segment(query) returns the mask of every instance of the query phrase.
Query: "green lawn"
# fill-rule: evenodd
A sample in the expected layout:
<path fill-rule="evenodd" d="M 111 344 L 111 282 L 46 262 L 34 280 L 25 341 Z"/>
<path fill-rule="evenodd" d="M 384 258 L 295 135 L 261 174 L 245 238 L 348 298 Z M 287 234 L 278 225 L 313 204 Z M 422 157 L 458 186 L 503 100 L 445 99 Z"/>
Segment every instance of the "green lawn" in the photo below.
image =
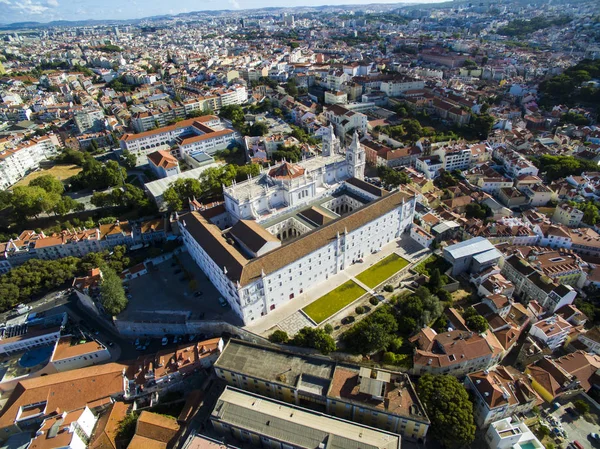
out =
<path fill-rule="evenodd" d="M 392 254 L 387 257 L 363 272 L 356 276 L 357 279 L 369 287 L 373 288 L 380 284 L 403 268 L 409 264 L 407 260 L 395 254 Z"/>
<path fill-rule="evenodd" d="M 316 324 L 320 323 L 334 314 L 363 295 L 366 291 L 353 281 L 350 280 L 308 305 L 303 310 Z"/>

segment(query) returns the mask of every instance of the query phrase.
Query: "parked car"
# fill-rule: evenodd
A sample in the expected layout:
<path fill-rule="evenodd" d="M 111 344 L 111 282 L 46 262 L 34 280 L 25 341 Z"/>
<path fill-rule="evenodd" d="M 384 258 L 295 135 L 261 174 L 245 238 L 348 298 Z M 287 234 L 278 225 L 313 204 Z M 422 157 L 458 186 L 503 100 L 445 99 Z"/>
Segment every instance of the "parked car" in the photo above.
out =
<path fill-rule="evenodd" d="M 569 407 L 565 408 L 565 410 L 567 413 L 573 417 L 579 416 L 578 415 L 576 411 L 573 407 Z"/>
<path fill-rule="evenodd" d="M 162 346 L 166 346 L 168 343 L 168 339 L 167 337 L 163 337 L 161 341 Z"/>
<path fill-rule="evenodd" d="M 590 433 L 589 436 L 589 438 L 597 442 L 600 442 L 600 435 L 597 433 Z"/>

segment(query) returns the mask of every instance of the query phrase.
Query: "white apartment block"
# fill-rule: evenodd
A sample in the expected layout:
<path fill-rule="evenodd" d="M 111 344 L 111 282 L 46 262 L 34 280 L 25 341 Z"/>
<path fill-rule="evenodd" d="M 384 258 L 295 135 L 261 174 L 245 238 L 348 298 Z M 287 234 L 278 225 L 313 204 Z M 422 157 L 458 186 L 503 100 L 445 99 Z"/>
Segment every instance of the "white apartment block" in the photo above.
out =
<path fill-rule="evenodd" d="M 400 80 L 384 81 L 381 84 L 380 90 L 385 93 L 389 97 L 394 97 L 401 96 L 405 92 L 409 90 L 419 90 L 424 89 L 425 85 L 423 80 L 412 79 L 410 78 Z"/>
<path fill-rule="evenodd" d="M 121 137 L 120 145 L 123 150 L 127 149 L 138 158 L 138 163 L 145 163 L 147 154 L 158 150 L 164 145 L 171 147 L 171 154 L 181 159 L 186 154 L 192 154 L 200 152 L 212 153 L 225 148 L 237 138 L 236 132 L 232 130 L 223 128 L 218 117 L 210 115 L 181 121 L 172 125 L 137 134 L 126 134 Z"/>
<path fill-rule="evenodd" d="M 537 438 L 524 422 L 512 422 L 513 417 L 508 417 L 492 423 L 486 432 L 485 439 L 490 449 L 544 449 L 544 446 Z"/>
<path fill-rule="evenodd" d="M 330 124 L 334 126 L 337 136 L 343 139 L 345 135 L 351 131 L 358 131 L 364 134 L 367 129 L 367 125 L 368 121 L 367 116 L 359 112 L 353 111 L 339 105 L 325 105 L 323 114 Z"/>
<path fill-rule="evenodd" d="M 565 320 L 560 315 L 552 315 L 554 316 L 539 321 L 532 325 L 529 334 L 541 341 L 549 348 L 554 351 L 563 345 L 567 337 L 573 326 Z"/>
<path fill-rule="evenodd" d="M 435 179 L 439 175 L 439 171 L 444 168 L 444 163 L 439 155 L 433 155 L 429 156 L 425 156 L 419 157 L 415 160 L 415 168 L 420 172 L 424 174 L 427 179 Z"/>
<path fill-rule="evenodd" d="M 443 165 L 443 169 L 447 171 L 460 170 L 465 170 L 470 168 L 472 154 L 470 149 L 466 148 L 458 149 L 443 147 L 433 153 L 436 154 L 441 158 Z"/>
<path fill-rule="evenodd" d="M 102 110 L 90 110 L 88 111 L 82 111 L 75 113 L 74 120 L 79 133 L 84 134 L 92 132 L 96 132 L 104 130 L 104 114 Z"/>
<path fill-rule="evenodd" d="M 0 152 L 0 189 L 6 189 L 17 182 L 28 173 L 38 168 L 41 162 L 56 154 L 57 149 L 54 140 L 49 136 L 46 136 L 38 138 L 34 138 L 27 142 L 25 142 L 14 148 L 10 149 L 5 149 Z"/>
<path fill-rule="evenodd" d="M 318 287 L 331 276 L 342 271 L 359 259 L 378 251 L 385 245 L 397 239 L 411 227 L 415 203 L 414 196 L 400 191 L 388 193 L 362 180 L 365 163 L 364 153 L 355 134 L 352 144 L 344 155 L 334 154 L 312 158 L 295 165 L 284 163 L 260 174 L 257 178 L 225 188 L 225 209 L 234 225 L 227 229 L 220 229 L 200 213 L 195 212 L 182 218 L 181 233 L 190 254 L 239 316 L 247 324 L 267 314 L 310 289 Z"/>

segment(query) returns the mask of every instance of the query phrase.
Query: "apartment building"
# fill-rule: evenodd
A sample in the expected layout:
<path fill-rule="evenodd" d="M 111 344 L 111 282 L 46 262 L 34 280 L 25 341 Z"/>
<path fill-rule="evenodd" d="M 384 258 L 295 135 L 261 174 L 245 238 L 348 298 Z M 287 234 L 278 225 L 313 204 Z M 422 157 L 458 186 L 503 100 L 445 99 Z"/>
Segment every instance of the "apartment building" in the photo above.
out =
<path fill-rule="evenodd" d="M 508 417 L 492 423 L 486 432 L 485 439 L 490 449 L 544 449 L 544 446 L 537 438 L 524 422 L 520 421 L 513 422 L 513 417 Z"/>
<path fill-rule="evenodd" d="M 552 221 L 570 227 L 578 227 L 582 221 L 584 213 L 581 210 L 566 203 L 562 203 L 556 206 L 554 213 L 552 217 Z"/>
<path fill-rule="evenodd" d="M 415 90 L 419 90 L 424 89 L 425 85 L 423 80 L 418 80 L 413 78 L 405 77 L 405 78 L 393 80 L 385 81 L 381 82 L 380 90 L 385 93 L 389 97 L 397 97 L 403 95 L 406 91 Z"/>
<path fill-rule="evenodd" d="M 600 327 L 597 326 L 579 335 L 577 340 L 586 347 L 588 352 L 600 355 Z"/>
<path fill-rule="evenodd" d="M 339 363 L 320 357 L 291 353 L 274 347 L 258 345 L 231 339 L 214 365 L 216 375 L 231 386 L 296 405 L 324 410 L 327 414 L 398 434 L 411 441 L 424 441 L 430 424 L 429 420 L 409 378 L 405 374 Z"/>
<path fill-rule="evenodd" d="M 306 448 L 331 447 L 343 447 L 379 449 L 401 449 L 401 439 L 399 435 L 341 419 L 332 417 L 325 414 L 285 403 L 231 387 L 227 387 L 218 399 L 210 418 L 213 428 L 219 433 L 256 447 Z"/>
<path fill-rule="evenodd" d="M 362 114 L 362 113 L 350 110 L 342 106 L 341 105 L 330 105 L 324 105 L 324 109 L 323 114 L 327 121 L 334 126 L 337 135 L 340 139 L 344 139 L 347 134 L 353 131 L 357 131 L 362 134 L 366 133 L 368 120 L 366 115 Z"/>
<path fill-rule="evenodd" d="M 537 176 L 539 172 L 538 168 L 530 161 L 514 150 L 503 146 L 497 146 L 493 152 L 493 158 L 502 163 L 508 175 L 514 178 L 525 175 L 530 175 Z"/>
<path fill-rule="evenodd" d="M 75 124 L 79 133 L 84 134 L 92 133 L 101 131 L 105 129 L 105 119 L 104 114 L 102 110 L 82 110 L 75 113 L 74 118 Z"/>
<path fill-rule="evenodd" d="M 67 412 L 59 410 L 57 414 L 44 419 L 41 425 L 32 439 L 29 444 L 28 449 L 47 449 L 51 448 L 72 449 L 82 449 L 87 447 L 98 419 L 87 405 L 81 408 Z"/>
<path fill-rule="evenodd" d="M 524 300 L 535 300 L 547 311 L 552 313 L 564 306 L 573 302 L 576 296 L 576 291 L 569 285 L 559 284 L 525 259 L 513 254 L 505 259 L 502 264 L 502 274 L 515 285 L 515 292 Z"/>
<path fill-rule="evenodd" d="M 41 162 L 55 155 L 56 155 L 57 148 L 53 136 L 46 136 L 42 137 L 35 137 L 28 141 L 24 142 L 13 148 L 4 148 L 0 153 L 0 189 L 4 190 L 14 184 L 22 178 L 29 172 L 39 168 Z"/>
<path fill-rule="evenodd" d="M 181 159 L 186 154 L 193 154 L 203 152 L 210 154 L 225 148 L 237 138 L 235 131 L 223 128 L 220 119 L 216 116 L 204 116 L 181 121 L 171 125 L 137 134 L 126 134 L 121 137 L 120 142 L 121 149 L 129 151 L 137 157 L 139 164 L 146 162 L 146 155 L 167 144 L 171 149 L 171 154 Z"/>
<path fill-rule="evenodd" d="M 563 346 L 573 326 L 559 315 L 554 315 L 550 317 L 539 321 L 533 324 L 529 332 L 530 335 L 538 340 L 553 351 Z"/>
<path fill-rule="evenodd" d="M 513 367 L 498 366 L 492 370 L 480 371 L 468 374 L 465 379 L 465 387 L 474 393 L 474 416 L 476 424 L 481 428 L 485 428 L 492 422 L 519 414 L 529 412 L 536 406 L 543 402 L 541 398 L 532 387 L 526 376 Z"/>
<path fill-rule="evenodd" d="M 546 356 L 534 363 L 527 366 L 525 373 L 530 376 L 531 380 L 532 386 L 543 399 L 548 402 L 552 402 L 558 397 L 570 391 L 581 390 L 588 393 L 594 386 L 599 384 L 600 378 L 598 371 L 600 368 L 600 355 L 590 354 L 583 351 L 579 350 L 556 359 Z"/>
<path fill-rule="evenodd" d="M 436 154 L 436 155 L 425 156 L 417 157 L 415 161 L 415 168 L 420 172 L 424 174 L 427 179 L 435 179 L 439 174 L 440 170 L 442 170 L 444 166 L 444 162 L 440 156 Z"/>
<path fill-rule="evenodd" d="M 433 329 L 427 327 L 420 330 L 418 334 L 409 339 L 416 347 L 413 359 L 413 374 L 420 375 L 427 373 L 434 374 L 448 374 L 458 377 L 462 377 L 470 372 L 488 369 L 498 363 L 504 353 L 504 349 L 492 333 L 478 334 L 463 330 L 453 330 L 439 334 Z"/>
<path fill-rule="evenodd" d="M 125 389 L 123 377 L 123 370 L 127 366 L 115 363 L 109 363 L 90 367 L 28 379 L 20 381 L 16 387 L 8 397 L 7 402 L 0 415 L 0 438 L 4 439 L 15 433 L 37 430 L 44 419 L 55 417 L 57 410 L 68 413 L 87 407 L 94 413 L 108 406 L 117 398 L 122 397 Z"/>

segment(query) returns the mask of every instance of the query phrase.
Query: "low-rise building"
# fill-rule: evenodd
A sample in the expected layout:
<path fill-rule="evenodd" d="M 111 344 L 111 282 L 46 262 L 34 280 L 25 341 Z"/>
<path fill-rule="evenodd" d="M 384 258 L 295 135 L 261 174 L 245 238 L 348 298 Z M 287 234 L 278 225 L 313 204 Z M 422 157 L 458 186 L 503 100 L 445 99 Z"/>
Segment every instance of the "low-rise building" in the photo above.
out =
<path fill-rule="evenodd" d="M 492 423 L 486 432 L 485 439 L 490 449 L 544 449 L 544 446 L 527 426 L 524 422 L 519 421 L 513 422 L 513 417 L 508 417 Z"/>
<path fill-rule="evenodd" d="M 511 367 L 499 366 L 492 370 L 475 372 L 467 375 L 465 379 L 466 388 L 474 392 L 474 416 L 476 424 L 481 428 L 485 428 L 492 422 L 521 413 L 527 413 L 543 401 L 535 391 L 525 375 Z"/>
<path fill-rule="evenodd" d="M 502 254 L 484 237 L 477 237 L 452 245 L 446 247 L 443 251 L 443 258 L 452 265 L 452 275 L 455 276 L 467 271 L 477 273 L 497 264 Z"/>
<path fill-rule="evenodd" d="M 49 449 L 53 448 L 70 449 L 81 449 L 86 448 L 98 419 L 86 405 L 85 407 L 67 412 L 59 412 L 53 416 L 44 419 L 34 438 L 30 442 L 29 449 Z"/>
<path fill-rule="evenodd" d="M 163 150 L 159 150 L 154 152 L 147 154 L 148 163 L 151 169 L 156 175 L 159 178 L 166 178 L 180 173 L 179 164 L 177 158 L 172 155 L 168 152 Z"/>
<path fill-rule="evenodd" d="M 261 346 L 237 340 L 230 340 L 214 366 L 216 375 L 232 386 L 296 405 L 314 406 L 331 415 L 401 434 L 404 438 L 414 441 L 424 441 L 430 424 L 429 420 L 409 378 L 404 374 L 340 363 L 314 356 L 294 354 L 274 347 Z"/>
<path fill-rule="evenodd" d="M 505 351 L 492 333 L 480 334 L 462 330 L 453 330 L 439 334 L 427 326 L 409 340 L 417 346 L 413 357 L 413 374 L 420 375 L 427 373 L 434 374 L 448 374 L 458 377 L 462 377 L 470 372 L 487 369 L 497 364 Z"/>
<path fill-rule="evenodd" d="M 103 363 L 109 360 L 111 356 L 107 348 L 97 341 L 92 341 L 80 343 L 80 339 L 70 336 L 63 336 L 57 342 L 50 359 L 49 364 L 58 372 L 66 371 Z"/>
<path fill-rule="evenodd" d="M 560 315 L 552 315 L 554 316 L 539 321 L 532 325 L 529 334 L 536 338 L 553 351 L 563 346 L 573 326 L 565 320 Z"/>
<path fill-rule="evenodd" d="M 578 227 L 583 219 L 584 214 L 581 210 L 566 203 L 562 203 L 556 206 L 552 219 L 555 222 L 570 227 Z"/>
<path fill-rule="evenodd" d="M 241 442 L 247 442 L 254 446 L 293 448 L 341 447 L 364 449 L 401 449 L 401 439 L 399 435 L 330 416 L 294 405 L 290 405 L 255 394 L 246 392 L 235 388 L 227 387 L 219 398 L 210 418 L 212 425 L 219 433 L 233 437 Z"/>

